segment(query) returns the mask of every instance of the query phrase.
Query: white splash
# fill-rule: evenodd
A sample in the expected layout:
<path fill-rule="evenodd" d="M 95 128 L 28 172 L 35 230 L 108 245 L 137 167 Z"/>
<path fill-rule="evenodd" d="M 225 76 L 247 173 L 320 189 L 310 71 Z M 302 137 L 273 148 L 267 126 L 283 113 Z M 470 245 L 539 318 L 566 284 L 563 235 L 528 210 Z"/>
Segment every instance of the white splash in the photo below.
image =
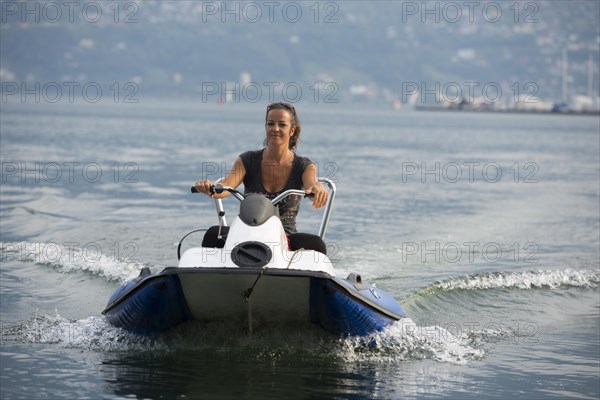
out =
<path fill-rule="evenodd" d="M 32 262 L 36 264 L 50 266 L 66 273 L 77 271 L 85 271 L 98 275 L 111 281 L 125 282 L 136 277 L 143 266 L 140 262 L 131 260 L 123 260 L 102 254 L 102 249 L 100 245 L 88 245 L 83 248 L 74 245 L 53 243 L 0 242 L 0 258 L 4 261 L 11 259 L 23 262 Z"/>
<path fill-rule="evenodd" d="M 220 338 L 203 336 L 198 340 L 199 326 L 188 325 L 160 335 L 150 336 L 140 336 L 110 325 L 103 316 L 92 316 L 78 320 L 70 320 L 59 315 L 40 315 L 36 313 L 26 321 L 3 325 L 1 335 L 3 343 L 32 343 L 51 344 L 66 348 L 76 348 L 97 351 L 171 351 L 179 349 L 218 348 L 225 346 L 231 351 L 255 351 L 258 356 L 285 354 L 293 354 L 304 351 L 310 354 L 334 356 L 349 361 L 392 362 L 428 359 L 457 364 L 466 364 L 470 361 L 482 358 L 484 351 L 469 346 L 473 339 L 472 335 L 456 336 L 440 326 L 419 327 L 411 320 L 407 318 L 397 322 L 384 330 L 365 337 L 353 337 L 336 339 L 321 332 L 309 331 L 307 336 L 303 331 L 287 332 L 283 342 L 283 336 L 276 335 L 280 340 L 273 341 L 272 332 L 256 336 L 238 331 Z M 310 337 L 310 343 L 305 340 L 305 336 Z"/>
<path fill-rule="evenodd" d="M 157 341 L 150 337 L 135 335 L 124 330 L 113 326 L 102 316 L 92 316 L 78 320 L 70 320 L 58 314 L 52 315 L 40 315 L 36 312 L 30 319 L 16 323 L 2 325 L 1 337 L 3 342 L 51 344 L 66 348 L 75 348 L 104 351 L 154 350 L 158 349 L 167 350 L 161 341 Z"/>
<path fill-rule="evenodd" d="M 340 355 L 344 358 L 356 361 L 367 358 L 371 361 L 391 361 L 428 359 L 457 364 L 466 364 L 470 361 L 480 359 L 484 356 L 484 351 L 470 346 L 471 339 L 465 335 L 456 336 L 442 327 L 436 325 L 432 326 L 419 326 L 408 317 L 396 322 L 380 332 L 377 332 L 365 337 L 353 337 L 339 340 L 343 350 Z"/>
<path fill-rule="evenodd" d="M 536 270 L 520 272 L 503 272 L 483 273 L 466 276 L 451 278 L 442 282 L 437 282 L 418 293 L 422 295 L 430 292 L 460 290 L 512 289 L 519 289 L 524 290 L 538 288 L 545 288 L 554 289 L 563 287 L 597 288 L 600 282 L 600 270 L 576 270 L 568 268 L 563 270 Z"/>

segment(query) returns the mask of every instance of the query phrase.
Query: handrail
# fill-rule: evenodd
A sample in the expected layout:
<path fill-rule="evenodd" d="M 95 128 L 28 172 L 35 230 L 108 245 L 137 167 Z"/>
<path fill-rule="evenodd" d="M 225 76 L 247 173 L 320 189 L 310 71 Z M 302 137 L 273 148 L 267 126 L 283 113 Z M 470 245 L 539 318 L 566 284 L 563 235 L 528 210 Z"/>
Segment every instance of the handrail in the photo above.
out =
<path fill-rule="evenodd" d="M 180 260 L 181 258 L 181 249 L 183 241 L 190 235 L 194 233 L 205 231 L 209 230 L 206 228 L 201 228 L 199 229 L 195 229 L 189 232 L 180 239 L 177 249 L 177 259 Z"/>
<path fill-rule="evenodd" d="M 318 234 L 321 239 L 324 240 L 329 221 L 329 219 L 332 209 L 332 207 L 336 192 L 336 186 L 332 180 L 324 177 L 319 177 L 318 180 L 319 182 L 327 184 L 329 187 L 330 195 L 326 204 Z"/>

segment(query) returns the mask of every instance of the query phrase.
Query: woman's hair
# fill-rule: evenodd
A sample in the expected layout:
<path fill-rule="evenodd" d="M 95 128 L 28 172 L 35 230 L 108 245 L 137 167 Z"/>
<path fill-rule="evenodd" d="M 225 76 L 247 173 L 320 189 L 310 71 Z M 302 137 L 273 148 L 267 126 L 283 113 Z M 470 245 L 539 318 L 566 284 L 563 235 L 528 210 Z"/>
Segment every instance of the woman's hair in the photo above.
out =
<path fill-rule="evenodd" d="M 294 134 L 290 137 L 289 148 L 294 153 L 300 140 L 301 126 L 298 116 L 294 107 L 292 104 L 284 102 L 276 102 L 268 105 L 266 110 L 265 123 L 267 122 L 268 115 L 269 111 L 277 109 L 282 109 L 288 111 L 291 116 L 291 128 L 295 128 Z M 268 138 L 265 138 L 263 145 L 266 147 L 268 143 Z"/>

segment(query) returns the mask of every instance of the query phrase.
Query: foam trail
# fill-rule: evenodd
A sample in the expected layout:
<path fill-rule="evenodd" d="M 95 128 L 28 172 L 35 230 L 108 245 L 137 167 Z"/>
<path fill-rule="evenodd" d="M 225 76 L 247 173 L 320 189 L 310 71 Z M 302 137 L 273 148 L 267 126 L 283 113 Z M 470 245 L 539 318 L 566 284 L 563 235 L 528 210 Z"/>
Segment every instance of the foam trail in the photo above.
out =
<path fill-rule="evenodd" d="M 161 347 L 161 343 L 153 341 L 150 337 L 137 336 L 122 329 L 111 326 L 103 316 L 92 316 L 79 320 L 68 320 L 57 313 L 53 315 L 39 315 L 37 313 L 30 319 L 16 323 L 3 324 L 1 332 L 2 343 L 31 343 L 52 344 L 66 348 L 77 348 L 101 351 L 116 351 L 166 349 Z"/>
<path fill-rule="evenodd" d="M 442 291 L 469 290 L 512 289 L 529 290 L 527 289 L 545 288 L 554 289 L 564 287 L 597 288 L 600 282 L 600 270 L 576 270 L 568 268 L 564 270 L 536 270 L 520 272 L 501 272 L 481 273 L 465 276 L 451 278 L 445 281 L 435 283 L 416 293 L 416 295 L 427 295 Z"/>
<path fill-rule="evenodd" d="M 78 320 L 70 320 L 59 315 L 40 315 L 36 313 L 29 320 L 3 325 L 1 333 L 2 343 L 33 343 L 52 344 L 60 347 L 86 349 L 96 351 L 173 351 L 182 349 L 227 350 L 245 354 L 248 350 L 260 357 L 271 357 L 283 354 L 312 354 L 318 356 L 333 356 L 349 362 L 394 362 L 426 359 L 463 365 L 483 357 L 484 352 L 471 346 L 474 338 L 465 335 L 457 336 L 438 326 L 419 327 L 411 320 L 407 318 L 397 322 L 383 331 L 364 337 L 335 338 L 327 335 L 323 332 L 308 331 L 308 336 L 301 331 L 286 332 L 284 336 L 275 335 L 275 342 L 271 331 L 262 335 L 248 335 L 239 331 L 233 334 L 213 336 L 201 335 L 203 328 L 193 325 L 182 326 L 172 331 L 153 336 L 140 336 L 112 326 L 101 316 L 92 316 Z M 306 335 L 311 339 L 304 341 Z"/>
<path fill-rule="evenodd" d="M 0 242 L 0 258 L 4 261 L 12 259 L 24 262 L 31 262 L 41 265 L 48 265 L 66 273 L 77 271 L 86 271 L 100 276 L 110 281 L 126 282 L 138 275 L 143 265 L 136 261 L 122 260 L 102 254 L 100 245 L 90 245 L 82 249 L 72 246 L 66 246 L 56 243 Z"/>
<path fill-rule="evenodd" d="M 482 331 L 452 332 L 440 326 L 419 326 L 408 317 L 398 321 L 382 331 L 363 337 L 337 338 L 312 327 L 290 330 L 282 328 L 251 335 L 238 327 L 187 323 L 165 333 L 149 336 L 140 336 L 110 325 L 103 316 L 91 316 L 78 320 L 70 320 L 59 315 L 41 315 L 36 312 L 28 320 L 1 325 L 1 343 L 32 343 L 51 344 L 59 347 L 85 349 L 96 351 L 154 351 L 201 350 L 238 352 L 242 354 L 254 353 L 259 357 L 273 357 L 296 354 L 338 358 L 347 362 L 400 362 L 416 360 L 428 360 L 463 365 L 484 357 L 485 352 L 481 349 L 489 340 L 513 336 L 513 332 L 488 330 Z"/>

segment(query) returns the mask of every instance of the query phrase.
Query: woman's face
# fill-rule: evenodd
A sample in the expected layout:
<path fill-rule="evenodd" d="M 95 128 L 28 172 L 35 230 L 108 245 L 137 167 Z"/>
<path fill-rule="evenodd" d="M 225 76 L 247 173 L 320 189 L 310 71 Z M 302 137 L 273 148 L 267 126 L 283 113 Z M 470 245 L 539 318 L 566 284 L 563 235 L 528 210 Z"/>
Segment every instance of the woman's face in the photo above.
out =
<path fill-rule="evenodd" d="M 282 109 L 273 109 L 268 112 L 265 126 L 268 145 L 284 145 L 289 148 L 290 137 L 294 134 L 295 128 L 292 127 L 292 117 L 289 111 Z"/>

